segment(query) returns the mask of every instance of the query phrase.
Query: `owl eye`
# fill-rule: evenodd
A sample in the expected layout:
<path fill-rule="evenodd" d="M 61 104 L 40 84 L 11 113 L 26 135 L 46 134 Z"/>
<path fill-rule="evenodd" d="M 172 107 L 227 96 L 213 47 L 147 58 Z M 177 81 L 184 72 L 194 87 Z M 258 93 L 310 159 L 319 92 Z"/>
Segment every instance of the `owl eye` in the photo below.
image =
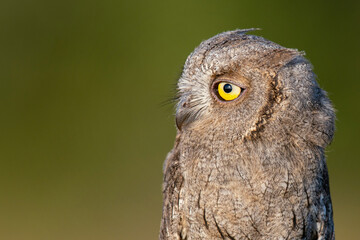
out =
<path fill-rule="evenodd" d="M 217 93 L 216 95 L 222 100 L 226 101 L 230 101 L 235 99 L 239 97 L 242 91 L 242 87 L 241 89 L 240 87 L 228 82 L 220 82 L 216 85 L 215 86 L 215 92 Z"/>

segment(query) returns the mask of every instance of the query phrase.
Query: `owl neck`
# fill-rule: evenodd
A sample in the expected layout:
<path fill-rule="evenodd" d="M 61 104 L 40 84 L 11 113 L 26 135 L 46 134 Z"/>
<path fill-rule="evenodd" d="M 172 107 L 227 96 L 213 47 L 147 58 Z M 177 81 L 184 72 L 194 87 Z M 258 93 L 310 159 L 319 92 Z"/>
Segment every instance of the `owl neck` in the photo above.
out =
<path fill-rule="evenodd" d="M 324 149 L 305 141 L 302 137 L 295 138 L 289 135 L 282 135 L 288 137 L 278 138 L 276 135 L 266 136 L 260 134 L 255 138 L 243 138 L 240 136 L 234 136 L 230 137 L 227 135 L 207 134 L 199 133 L 195 131 L 189 131 L 181 136 L 181 144 L 180 148 L 182 163 L 186 165 L 185 169 L 196 164 L 203 164 L 210 169 L 216 167 L 223 166 L 227 168 L 234 168 L 239 167 L 243 169 L 250 168 L 274 168 L 281 167 L 290 169 L 293 167 L 301 167 L 304 171 L 317 165 L 320 160 L 324 158 Z"/>

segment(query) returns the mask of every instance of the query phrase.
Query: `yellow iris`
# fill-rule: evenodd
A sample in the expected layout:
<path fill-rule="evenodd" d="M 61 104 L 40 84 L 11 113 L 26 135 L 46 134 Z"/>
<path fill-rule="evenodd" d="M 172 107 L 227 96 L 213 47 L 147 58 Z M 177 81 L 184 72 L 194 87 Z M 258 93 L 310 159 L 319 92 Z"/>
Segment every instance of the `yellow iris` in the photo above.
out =
<path fill-rule="evenodd" d="M 221 98 L 226 101 L 230 101 L 236 99 L 240 94 L 242 90 L 241 88 L 233 84 L 226 82 L 220 82 L 218 85 L 218 93 Z"/>

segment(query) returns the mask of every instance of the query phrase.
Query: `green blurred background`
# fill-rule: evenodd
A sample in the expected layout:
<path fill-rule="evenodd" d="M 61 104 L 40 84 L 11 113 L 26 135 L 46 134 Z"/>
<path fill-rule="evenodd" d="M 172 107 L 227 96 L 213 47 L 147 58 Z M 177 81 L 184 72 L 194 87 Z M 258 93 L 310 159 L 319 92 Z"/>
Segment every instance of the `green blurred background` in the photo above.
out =
<path fill-rule="evenodd" d="M 334 142 L 327 150 L 337 239 L 359 239 L 360 209 L 360 159 L 358 154 L 360 113 L 359 109 L 360 69 L 359 51 L 360 23 L 360 1 L 241 1 L 237 0 L 177 1 L 79 1 L 3 0 L 0 4 L 0 198 L 0 239 L 13 240 L 157 239 L 160 224 L 162 200 L 161 191 L 163 160 L 173 144 L 175 133 L 173 105 L 164 103 L 173 96 L 175 84 L 187 55 L 203 40 L 223 31 L 239 28 L 259 27 L 264 30 L 253 32 L 284 46 L 304 50 L 314 66 L 320 85 L 327 91 L 337 110 L 337 131 Z"/>

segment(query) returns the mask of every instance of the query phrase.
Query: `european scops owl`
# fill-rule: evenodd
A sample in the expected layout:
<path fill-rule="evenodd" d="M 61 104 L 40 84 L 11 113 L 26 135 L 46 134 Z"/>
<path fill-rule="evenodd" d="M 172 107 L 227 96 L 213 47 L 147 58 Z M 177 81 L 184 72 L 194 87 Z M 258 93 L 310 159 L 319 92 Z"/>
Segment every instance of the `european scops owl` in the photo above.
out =
<path fill-rule="evenodd" d="M 325 91 L 319 87 L 311 65 L 302 52 L 284 47 L 258 36 L 245 34 L 250 30 L 236 30 L 219 34 L 203 42 L 190 55 L 187 59 L 177 85 L 177 95 L 176 116 L 177 134 L 174 147 L 168 154 L 164 163 L 163 208 L 160 235 L 160 239 L 178 240 L 209 239 L 249 239 L 253 240 L 286 239 L 335 239 L 332 207 L 329 188 L 329 182 L 325 156 L 325 148 L 333 139 L 335 115 L 333 107 Z"/>

